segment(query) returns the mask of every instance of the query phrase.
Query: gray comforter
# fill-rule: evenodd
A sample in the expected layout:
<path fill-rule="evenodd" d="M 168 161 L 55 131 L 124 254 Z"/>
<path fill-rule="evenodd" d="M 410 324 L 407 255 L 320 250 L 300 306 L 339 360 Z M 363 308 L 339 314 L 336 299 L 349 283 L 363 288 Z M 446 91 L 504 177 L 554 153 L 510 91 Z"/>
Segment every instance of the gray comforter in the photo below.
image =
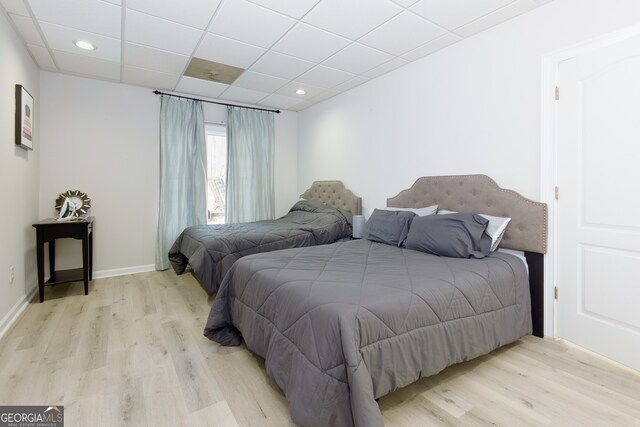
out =
<path fill-rule="evenodd" d="M 530 301 L 526 265 L 514 255 L 495 253 L 483 259 L 446 258 L 364 240 L 357 240 L 309 248 L 291 249 L 245 257 L 236 263 L 225 278 L 214 302 L 205 329 L 205 336 L 224 345 L 239 345 L 243 338 L 247 347 L 265 359 L 266 368 L 289 400 L 292 419 L 302 426 L 383 426 L 383 420 L 375 399 L 426 376 L 435 374 L 449 365 L 480 356 L 531 332 Z"/>
<path fill-rule="evenodd" d="M 287 215 L 275 220 L 219 225 L 208 225 L 188 227 L 180 234 L 169 251 L 169 261 L 177 274 L 182 274 L 189 266 L 193 270 L 193 274 L 208 294 L 212 295 L 216 292 L 225 275 L 236 260 L 246 255 L 283 249 L 309 246 L 332 243 L 351 234 L 352 215 L 340 209 L 328 206 L 318 202 L 302 200 L 294 205 Z"/>

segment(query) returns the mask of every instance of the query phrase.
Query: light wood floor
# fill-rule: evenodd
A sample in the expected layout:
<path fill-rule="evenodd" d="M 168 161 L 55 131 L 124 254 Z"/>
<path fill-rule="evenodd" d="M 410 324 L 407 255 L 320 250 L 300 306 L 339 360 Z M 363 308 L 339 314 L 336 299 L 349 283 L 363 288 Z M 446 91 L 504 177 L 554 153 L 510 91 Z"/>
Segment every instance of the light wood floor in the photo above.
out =
<path fill-rule="evenodd" d="M 96 280 L 91 284 L 89 296 L 83 296 L 80 282 L 46 289 L 45 303 L 32 303 L 8 333 L 0 341 L 0 404 L 64 404 L 66 426 L 292 426 L 286 400 L 266 374 L 263 361 L 242 347 L 222 347 L 204 338 L 202 332 L 211 302 L 191 275 L 179 276 L 167 271 Z M 527 337 L 487 356 L 449 368 L 436 376 L 425 379 L 380 399 L 379 403 L 388 426 L 640 426 L 640 375 L 562 342 Z"/>

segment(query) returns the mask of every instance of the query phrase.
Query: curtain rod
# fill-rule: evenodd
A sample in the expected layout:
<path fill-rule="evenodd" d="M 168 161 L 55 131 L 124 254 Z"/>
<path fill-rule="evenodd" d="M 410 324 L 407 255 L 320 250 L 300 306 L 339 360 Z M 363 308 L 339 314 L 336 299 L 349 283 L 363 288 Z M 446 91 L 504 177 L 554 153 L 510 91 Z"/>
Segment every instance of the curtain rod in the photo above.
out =
<path fill-rule="evenodd" d="M 226 103 L 207 100 L 196 98 L 178 95 L 163 92 L 156 90 L 152 92 L 157 95 L 161 95 L 180 98 L 183 99 L 193 100 L 208 103 L 216 104 L 226 106 L 230 106 L 239 108 L 243 108 L 253 110 L 273 112 L 278 114 L 282 111 L 278 110 L 275 110 L 263 108 L 245 106 Z"/>

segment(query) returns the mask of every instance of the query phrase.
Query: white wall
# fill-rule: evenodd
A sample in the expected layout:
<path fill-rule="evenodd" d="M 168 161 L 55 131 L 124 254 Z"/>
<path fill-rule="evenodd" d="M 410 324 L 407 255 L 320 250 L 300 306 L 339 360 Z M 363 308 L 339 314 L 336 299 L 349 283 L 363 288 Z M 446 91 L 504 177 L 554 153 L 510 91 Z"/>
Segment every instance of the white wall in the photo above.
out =
<path fill-rule="evenodd" d="M 91 213 L 96 217 L 94 240 L 94 271 L 100 271 L 153 264 L 157 221 L 159 160 L 158 140 L 159 128 L 158 122 L 159 106 L 157 97 L 148 89 L 46 72 L 41 73 L 42 105 L 42 137 L 40 217 L 51 217 L 55 214 L 54 203 L 59 193 L 68 190 L 82 190 L 92 199 Z M 60 241 L 55 265 L 58 269 L 81 265 L 80 241 Z"/>
<path fill-rule="evenodd" d="M 0 199 L 3 203 L 0 213 L 0 334 L 23 300 L 37 285 L 35 242 L 35 230 L 31 225 L 39 219 L 38 206 L 39 167 L 41 152 L 40 139 L 41 129 L 39 123 L 41 108 L 39 77 L 39 71 L 23 44 L 9 23 L 5 14 L 0 11 Z M 22 84 L 34 98 L 34 138 L 33 151 L 27 151 L 14 144 L 15 84 Z M 9 267 L 14 265 L 15 273 L 14 283 L 10 284 L 9 277 Z"/>
<path fill-rule="evenodd" d="M 556 0 L 542 7 L 447 48 L 299 113 L 298 191 L 314 179 L 342 179 L 350 189 L 362 196 L 365 215 L 374 208 L 385 206 L 386 199 L 409 187 L 419 176 L 482 173 L 492 176 L 501 186 L 514 189 L 531 198 L 540 199 L 541 57 L 545 54 L 600 35 L 640 22 L 640 2 L 633 0 Z M 548 97 L 553 95 L 553 88 L 547 88 Z"/>
<path fill-rule="evenodd" d="M 40 211 L 41 217 L 51 217 L 54 213 L 54 201 L 61 191 L 77 189 L 86 192 L 92 199 L 91 213 L 96 216 L 94 270 L 108 274 L 114 270 L 148 268 L 154 264 L 159 188 L 159 98 L 149 89 L 46 72 L 41 73 L 42 100 L 42 153 Z M 276 117 L 276 213 L 282 216 L 297 199 L 296 187 L 296 130 L 297 113 L 284 113 Z M 60 242 L 56 255 L 56 268 L 67 268 L 81 265 L 80 242 Z M 224 122 L 226 113 L 224 107 L 205 103 L 205 120 L 211 122 Z"/>
<path fill-rule="evenodd" d="M 298 173 L 297 160 L 298 113 L 286 111 L 281 111 L 281 113 L 275 115 L 275 157 L 274 164 L 275 210 L 276 218 L 285 215 L 296 201 L 299 200 L 299 196 L 302 192 L 297 192 L 297 177 Z"/>

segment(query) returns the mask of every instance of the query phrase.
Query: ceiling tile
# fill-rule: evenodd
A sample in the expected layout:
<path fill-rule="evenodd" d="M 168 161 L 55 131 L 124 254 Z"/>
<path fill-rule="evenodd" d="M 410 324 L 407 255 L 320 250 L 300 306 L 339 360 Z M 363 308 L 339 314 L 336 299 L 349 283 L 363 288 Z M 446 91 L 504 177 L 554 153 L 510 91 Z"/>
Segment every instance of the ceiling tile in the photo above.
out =
<path fill-rule="evenodd" d="M 40 22 L 47 22 L 78 29 L 110 37 L 120 38 L 121 34 L 121 8 L 115 5 L 96 0 L 68 0 L 62 1 L 40 0 L 30 0 L 29 3 L 36 19 Z"/>
<path fill-rule="evenodd" d="M 389 53 L 395 55 L 401 55 L 425 43 L 438 37 L 445 33 L 442 29 L 409 12 L 405 11 L 399 15 L 365 36 L 359 41 L 362 43 Z"/>
<path fill-rule="evenodd" d="M 262 99 L 269 95 L 268 93 L 257 91 L 235 86 L 231 86 L 220 95 L 221 100 L 222 99 L 240 102 L 251 103 L 255 104 Z"/>
<path fill-rule="evenodd" d="M 333 88 L 333 90 L 341 92 L 343 92 L 350 89 L 360 85 L 370 80 L 370 79 L 364 76 L 360 75 L 361 76 L 356 76 L 353 78 Z"/>
<path fill-rule="evenodd" d="M 44 44 L 36 26 L 31 18 L 25 16 L 10 14 L 10 16 L 23 39 L 27 44 L 32 44 L 44 47 Z"/>
<path fill-rule="evenodd" d="M 303 101 L 288 108 L 286 109 L 293 111 L 298 112 L 303 110 L 315 104 L 311 101 Z"/>
<path fill-rule="evenodd" d="M 534 0 L 519 0 L 495 11 L 455 30 L 455 33 L 464 37 L 468 37 L 478 33 L 505 21 L 527 12 L 539 6 L 539 4 Z"/>
<path fill-rule="evenodd" d="M 272 50 L 283 53 L 312 62 L 319 63 L 348 45 L 350 41 L 344 38 L 338 36 L 302 23 L 299 23 L 274 46 Z"/>
<path fill-rule="evenodd" d="M 323 62 L 323 65 L 356 74 L 360 74 L 391 60 L 393 56 L 375 49 L 356 43 L 354 43 L 349 46 L 335 55 Z"/>
<path fill-rule="evenodd" d="M 326 91 L 326 89 L 312 85 L 296 81 L 292 81 L 278 90 L 276 93 L 290 97 L 297 98 L 300 100 L 310 99 L 319 94 Z M 296 90 L 303 89 L 306 91 L 306 95 L 300 95 L 296 94 Z"/>
<path fill-rule="evenodd" d="M 108 61 L 103 60 L 61 51 L 53 51 L 55 59 L 61 71 L 66 73 L 75 74 L 102 79 L 119 81 L 120 77 L 120 64 L 116 62 Z"/>
<path fill-rule="evenodd" d="M 249 0 L 250 2 L 261 5 L 270 9 L 297 19 L 301 18 L 321 0 L 297 0 L 293 1 L 289 0 Z"/>
<path fill-rule="evenodd" d="M 398 4 L 406 8 L 407 8 L 416 3 L 419 0 L 391 0 Z"/>
<path fill-rule="evenodd" d="M 337 95 L 339 92 L 334 91 L 330 90 L 327 90 L 313 97 L 310 101 L 314 102 L 314 103 L 323 101 L 327 99 L 331 98 Z"/>
<path fill-rule="evenodd" d="M 268 102 L 260 98 L 266 96 L 278 108 L 304 108 L 404 65 L 530 10 L 551 0 L 339 0 L 189 0 L 183 3 L 167 0 L 0 0 L 40 68 L 170 90 L 175 84 L 175 90 L 213 98 L 222 96 L 242 102 Z M 181 76 L 191 55 L 246 70 L 230 85 Z M 87 39 L 99 47 L 96 51 L 80 51 L 71 42 L 77 39 Z M 297 88 L 305 88 L 309 94 L 301 96 L 294 93 Z"/>
<path fill-rule="evenodd" d="M 324 88 L 331 88 L 348 80 L 354 77 L 354 74 L 349 73 L 335 69 L 320 65 L 318 65 L 302 75 L 296 78 L 296 81 Z"/>
<path fill-rule="evenodd" d="M 142 13 L 128 9 L 126 16 L 125 31 L 125 40 L 128 41 L 185 55 L 191 55 L 196 45 L 199 41 L 202 35 L 203 31 L 197 29 Z"/>
<path fill-rule="evenodd" d="M 236 79 L 233 83 L 234 86 L 270 93 L 275 91 L 286 84 L 290 80 L 283 79 L 260 73 L 250 71 L 246 71 Z"/>
<path fill-rule="evenodd" d="M 214 13 L 220 4 L 220 0 L 189 0 L 186 5 L 185 2 L 175 1 L 141 0 L 127 0 L 126 4 L 127 8 L 132 9 L 155 16 L 200 29 L 205 29 Z"/>
<path fill-rule="evenodd" d="M 271 94 L 265 98 L 260 101 L 259 104 L 268 107 L 279 109 L 288 109 L 293 106 L 300 103 L 300 99 L 295 98 L 277 94 Z"/>
<path fill-rule="evenodd" d="M 124 66 L 123 70 L 122 79 L 123 83 L 165 90 L 173 90 L 181 76 L 176 74 L 171 74 L 135 67 Z"/>
<path fill-rule="evenodd" d="M 197 49 L 195 53 L 196 57 L 228 65 L 245 69 L 255 62 L 266 50 L 265 49 L 213 34 L 207 33 Z"/>
<path fill-rule="evenodd" d="M 305 22 L 348 38 L 352 40 L 357 39 L 388 20 L 402 11 L 402 9 L 396 5 L 385 0 L 367 0 L 365 7 L 361 0 L 323 0 L 320 4 L 309 13 L 303 20 Z"/>
<path fill-rule="evenodd" d="M 423 0 L 411 7 L 411 10 L 427 19 L 448 29 L 452 30 L 472 21 L 512 2 L 514 0 L 492 0 L 474 1 L 470 2 L 467 0 Z"/>
<path fill-rule="evenodd" d="M 423 45 L 403 55 L 401 57 L 410 61 L 414 61 L 425 56 L 437 51 L 443 48 L 462 40 L 462 38 L 452 33 L 447 32 L 442 36 Z"/>
<path fill-rule="evenodd" d="M 85 31 L 48 23 L 41 23 L 40 26 L 50 48 L 57 51 L 62 51 L 78 55 L 120 63 L 121 53 L 121 44 L 119 39 L 113 38 L 91 33 Z M 91 51 L 80 49 L 72 43 L 77 40 L 82 40 L 91 42 L 97 49 Z"/>
<path fill-rule="evenodd" d="M 217 14 L 209 29 L 210 32 L 257 46 L 269 48 L 279 39 L 294 25 L 296 21 L 290 18 L 248 2 L 241 0 L 228 0 L 223 4 L 221 9 Z"/>
<path fill-rule="evenodd" d="M 213 98 L 217 98 L 221 94 L 230 86 L 228 85 L 210 81 L 184 76 L 183 75 L 174 91 L 178 92 L 202 96 Z"/>
<path fill-rule="evenodd" d="M 315 65 L 314 63 L 271 51 L 269 51 L 253 65 L 250 70 L 290 80 L 295 78 L 310 69 Z"/>
<path fill-rule="evenodd" d="M 365 77 L 374 78 L 387 73 L 398 68 L 404 66 L 410 62 L 406 60 L 398 57 L 396 57 L 391 60 L 375 68 L 364 73 Z"/>
<path fill-rule="evenodd" d="M 24 3 L 23 0 L 0 0 L 0 4 L 8 13 L 13 14 L 24 16 L 30 16 L 29 12 Z"/>
<path fill-rule="evenodd" d="M 181 55 L 132 43 L 124 43 L 124 65 L 158 71 L 170 74 L 181 75 L 185 69 L 190 57 L 185 55 Z"/>
<path fill-rule="evenodd" d="M 57 71 L 57 67 L 55 65 L 48 49 L 41 46 L 28 44 L 27 46 L 30 51 L 41 69 L 46 70 L 53 71 Z"/>

